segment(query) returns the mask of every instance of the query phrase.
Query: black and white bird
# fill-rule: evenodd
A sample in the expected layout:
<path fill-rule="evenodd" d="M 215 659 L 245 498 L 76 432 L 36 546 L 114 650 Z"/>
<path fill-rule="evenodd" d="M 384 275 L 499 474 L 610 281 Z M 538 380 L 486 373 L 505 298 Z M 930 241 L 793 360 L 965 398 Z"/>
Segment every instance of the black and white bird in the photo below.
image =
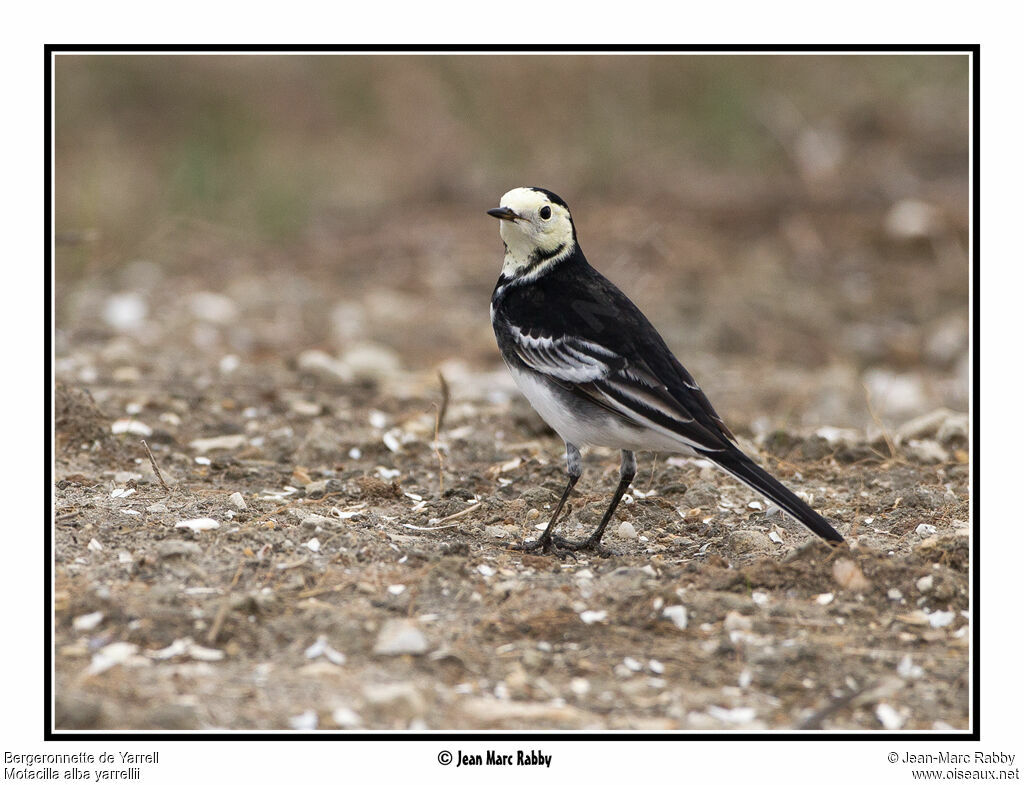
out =
<path fill-rule="evenodd" d="M 566 202 L 546 188 L 522 187 L 508 191 L 488 214 L 500 220 L 500 234 L 506 248 L 502 270 L 491 299 L 491 320 L 501 354 L 519 387 L 535 409 L 566 443 L 568 483 L 541 538 L 516 547 L 521 550 L 589 550 L 602 552 L 601 537 L 636 472 L 635 450 L 674 453 L 704 457 L 773 502 L 828 543 L 841 543 L 844 539 L 825 519 L 740 450 L 734 437 L 695 381 L 640 310 L 618 288 L 590 266 L 578 243 L 575 227 Z M 580 449 L 583 444 L 621 449 L 620 479 L 611 502 L 599 524 L 588 538 L 577 543 L 553 534 L 553 527 L 582 472 Z"/>

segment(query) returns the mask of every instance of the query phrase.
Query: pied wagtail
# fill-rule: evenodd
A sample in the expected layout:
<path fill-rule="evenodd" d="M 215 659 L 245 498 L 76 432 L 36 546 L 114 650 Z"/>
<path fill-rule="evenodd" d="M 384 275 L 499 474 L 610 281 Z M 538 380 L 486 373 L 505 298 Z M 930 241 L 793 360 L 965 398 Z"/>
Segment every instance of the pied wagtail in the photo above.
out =
<path fill-rule="evenodd" d="M 590 550 L 604 553 L 600 538 L 636 472 L 635 450 L 665 452 L 704 457 L 773 502 L 830 544 L 844 542 L 840 534 L 820 515 L 740 450 L 733 436 L 698 385 L 640 310 L 613 284 L 589 265 L 580 247 L 566 201 L 544 188 L 511 189 L 488 214 L 498 219 L 505 248 L 503 267 L 491 299 L 492 323 L 501 355 L 528 401 L 566 443 L 568 483 L 541 538 L 515 547 L 519 550 Z M 620 480 L 608 509 L 589 538 L 577 543 L 553 534 L 553 527 L 582 472 L 581 445 L 603 446 L 621 449 Z"/>

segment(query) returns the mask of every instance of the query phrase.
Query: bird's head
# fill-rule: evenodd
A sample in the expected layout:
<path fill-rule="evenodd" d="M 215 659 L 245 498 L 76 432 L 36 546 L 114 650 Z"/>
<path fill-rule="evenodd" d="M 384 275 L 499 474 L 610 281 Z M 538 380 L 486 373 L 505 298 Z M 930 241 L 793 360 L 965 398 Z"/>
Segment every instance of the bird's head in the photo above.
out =
<path fill-rule="evenodd" d="M 506 254 L 503 272 L 512 278 L 536 270 L 545 263 L 557 261 L 571 254 L 576 246 L 576 233 L 567 204 L 557 195 L 543 188 L 521 187 L 510 190 L 500 199 L 500 207 L 488 210 L 488 214 L 501 220 L 500 233 L 506 248 Z"/>

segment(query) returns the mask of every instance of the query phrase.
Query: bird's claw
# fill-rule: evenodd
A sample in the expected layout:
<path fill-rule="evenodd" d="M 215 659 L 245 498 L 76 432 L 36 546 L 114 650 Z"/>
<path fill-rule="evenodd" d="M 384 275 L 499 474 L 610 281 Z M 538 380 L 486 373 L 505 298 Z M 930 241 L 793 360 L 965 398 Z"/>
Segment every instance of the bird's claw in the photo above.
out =
<path fill-rule="evenodd" d="M 569 557 L 576 561 L 576 557 L 571 549 L 563 549 L 556 540 L 562 540 L 562 538 L 555 536 L 524 542 L 520 544 L 510 546 L 511 550 L 526 552 L 535 552 L 539 550 L 546 555 L 552 554 L 563 559 Z"/>
<path fill-rule="evenodd" d="M 592 538 L 580 541 L 575 541 L 569 540 L 558 535 L 553 535 L 552 539 L 555 545 L 569 552 L 580 551 L 588 551 L 605 558 L 620 555 L 618 552 L 601 544 L 599 540 Z"/>

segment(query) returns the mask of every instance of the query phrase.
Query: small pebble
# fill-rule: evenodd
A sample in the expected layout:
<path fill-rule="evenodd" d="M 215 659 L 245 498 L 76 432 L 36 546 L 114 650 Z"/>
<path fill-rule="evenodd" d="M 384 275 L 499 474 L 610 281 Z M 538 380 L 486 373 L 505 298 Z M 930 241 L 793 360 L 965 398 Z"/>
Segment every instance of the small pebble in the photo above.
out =
<path fill-rule="evenodd" d="M 415 685 L 410 682 L 393 682 L 381 684 L 368 684 L 363 689 L 363 695 L 366 701 L 367 705 L 378 711 L 394 714 L 411 715 L 419 715 L 426 711 L 426 703 L 420 692 Z M 460 691 L 456 686 L 455 691 Z"/>
<path fill-rule="evenodd" d="M 297 368 L 301 371 L 328 381 L 352 382 L 353 376 L 351 370 L 343 363 L 321 350 L 313 349 L 301 352 L 296 360 Z"/>
<path fill-rule="evenodd" d="M 236 491 L 229 496 L 228 501 L 231 506 L 239 510 L 243 510 L 247 508 L 247 505 L 243 496 L 241 493 Z"/>
<path fill-rule="evenodd" d="M 925 575 L 918 579 L 915 584 L 918 590 L 922 593 L 926 593 L 932 589 L 934 582 L 934 577 L 931 575 Z"/>
<path fill-rule="evenodd" d="M 384 624 L 378 636 L 373 650 L 375 654 L 390 656 L 408 654 L 417 655 L 424 654 L 429 647 L 425 637 L 418 627 L 406 620 L 390 620 Z"/>
<path fill-rule="evenodd" d="M 949 453 L 936 441 L 929 439 L 922 440 L 911 440 L 902 448 L 908 457 L 921 463 L 928 465 L 949 462 Z"/>
<path fill-rule="evenodd" d="M 142 296 L 135 292 L 120 292 L 111 295 L 104 304 L 103 319 L 109 326 L 122 331 L 135 331 L 143 324 L 148 314 L 148 305 Z"/>
<path fill-rule="evenodd" d="M 196 439 L 191 441 L 189 445 L 192 449 L 199 453 L 206 453 L 219 450 L 231 451 L 232 450 L 237 450 L 247 445 L 248 441 L 248 437 L 243 434 L 228 434 L 214 437 Z"/>
<path fill-rule="evenodd" d="M 342 728 L 350 729 L 362 726 L 362 719 L 358 714 L 348 707 L 337 707 L 332 713 L 332 719 L 336 725 Z"/>
<path fill-rule="evenodd" d="M 627 539 L 637 539 L 637 533 L 633 525 L 628 521 L 624 521 L 619 526 L 617 530 L 617 535 L 622 538 Z"/>
<path fill-rule="evenodd" d="M 740 613 L 738 611 L 732 610 L 727 613 L 724 620 L 724 629 L 728 631 L 741 630 L 750 630 L 752 626 L 752 622 L 751 618 Z"/>
<path fill-rule="evenodd" d="M 577 696 L 581 697 L 587 694 L 590 690 L 590 684 L 588 680 L 577 676 L 570 681 L 570 690 Z"/>
<path fill-rule="evenodd" d="M 858 565 L 850 559 L 844 558 L 840 558 L 835 561 L 832 571 L 834 578 L 840 587 L 857 592 L 862 592 L 870 588 L 870 583 Z"/>

